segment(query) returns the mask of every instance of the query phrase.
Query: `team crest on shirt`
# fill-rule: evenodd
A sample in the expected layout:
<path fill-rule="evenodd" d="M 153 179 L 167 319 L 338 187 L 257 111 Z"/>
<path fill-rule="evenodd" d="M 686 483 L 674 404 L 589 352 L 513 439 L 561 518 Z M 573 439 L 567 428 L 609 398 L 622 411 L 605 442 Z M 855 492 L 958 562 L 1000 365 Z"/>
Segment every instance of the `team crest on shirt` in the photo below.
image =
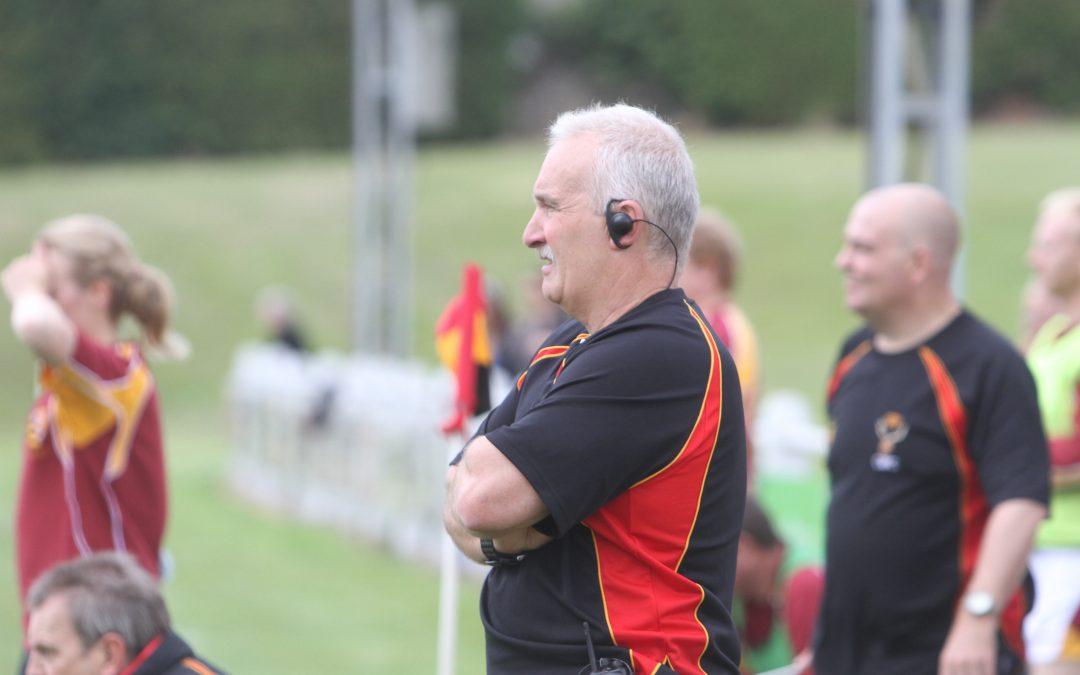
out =
<path fill-rule="evenodd" d="M 874 429 L 878 439 L 877 450 L 871 458 L 871 465 L 877 471 L 893 473 L 899 470 L 901 464 L 900 459 L 895 453 L 896 446 L 905 439 L 908 434 L 910 427 L 903 415 L 892 410 L 875 420 Z"/>

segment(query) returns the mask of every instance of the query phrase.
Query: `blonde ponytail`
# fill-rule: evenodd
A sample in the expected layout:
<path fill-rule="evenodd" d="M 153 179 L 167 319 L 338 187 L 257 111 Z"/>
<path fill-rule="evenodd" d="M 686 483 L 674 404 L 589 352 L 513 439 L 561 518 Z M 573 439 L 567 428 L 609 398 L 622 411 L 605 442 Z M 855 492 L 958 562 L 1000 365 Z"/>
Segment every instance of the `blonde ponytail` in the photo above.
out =
<path fill-rule="evenodd" d="M 123 284 L 114 290 L 114 317 L 118 318 L 125 312 L 131 314 L 140 325 L 145 339 L 152 351 L 161 356 L 183 359 L 187 354 L 189 348 L 181 346 L 182 338 L 168 329 L 175 300 L 175 294 L 169 278 L 160 269 L 136 260 Z"/>
<path fill-rule="evenodd" d="M 100 216 L 76 214 L 50 222 L 43 229 L 39 238 L 47 247 L 63 253 L 72 261 L 74 279 L 84 287 L 99 279 L 106 279 L 112 290 L 112 300 L 109 310 L 111 320 L 118 322 L 125 313 L 131 314 L 142 329 L 144 340 L 152 355 L 170 358 L 185 358 L 190 350 L 186 340 L 169 330 L 171 314 L 176 299 L 170 280 L 162 271 L 139 260 L 127 235 L 113 222 Z"/>

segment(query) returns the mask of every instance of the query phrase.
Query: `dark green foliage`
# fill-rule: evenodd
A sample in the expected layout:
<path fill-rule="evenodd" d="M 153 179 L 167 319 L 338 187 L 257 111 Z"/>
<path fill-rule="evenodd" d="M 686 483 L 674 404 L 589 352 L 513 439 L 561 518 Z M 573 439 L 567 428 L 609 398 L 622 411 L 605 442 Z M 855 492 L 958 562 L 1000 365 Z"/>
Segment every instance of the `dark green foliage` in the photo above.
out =
<path fill-rule="evenodd" d="M 856 66 L 857 5 L 849 0 L 590 0 L 566 14 L 548 28 L 558 57 L 586 63 L 600 74 L 601 82 L 623 88 L 650 81 L 664 89 L 685 107 L 704 115 L 709 122 L 721 125 L 747 124 L 766 125 L 797 122 L 820 118 L 846 120 L 853 116 Z"/>
<path fill-rule="evenodd" d="M 5 0 L 0 11 L 0 109 L 6 124 L 0 132 L 0 158 L 11 160 L 225 152 L 300 147 L 338 147 L 349 141 L 349 3 L 333 0 L 255 0 L 146 2 L 142 0 Z"/>
<path fill-rule="evenodd" d="M 459 50 L 457 66 L 456 96 L 458 103 L 458 115 L 455 127 L 449 135 L 460 138 L 474 138 L 489 137 L 502 131 L 517 79 L 510 47 L 526 20 L 523 0 L 451 0 L 457 12 L 458 44 Z"/>
<path fill-rule="evenodd" d="M 1080 112 L 1080 4 L 1074 0 L 1008 0 L 991 4 L 983 16 L 974 41 L 973 97 L 977 111 L 995 107 L 1011 99 L 1037 104 L 1055 111 L 1073 113 Z"/>
<path fill-rule="evenodd" d="M 351 3 L 347 0 L 0 0 L 0 162 L 155 155 L 212 154 L 304 148 L 345 148 L 350 138 L 351 58 Z M 685 112 L 714 125 L 780 125 L 819 121 L 850 123 L 856 114 L 858 68 L 866 0 L 577 0 L 557 14 L 529 11 L 526 0 L 445 0 L 457 11 L 457 120 L 441 137 L 484 139 L 506 130 L 514 99 L 531 66 L 529 42 L 543 45 L 539 66 L 578 67 L 595 86 L 597 101 L 626 96 L 662 107 L 665 114 Z M 975 0 L 973 96 L 975 112 L 991 110 L 1013 99 L 1054 111 L 1080 112 L 1080 4 L 1074 0 Z"/>

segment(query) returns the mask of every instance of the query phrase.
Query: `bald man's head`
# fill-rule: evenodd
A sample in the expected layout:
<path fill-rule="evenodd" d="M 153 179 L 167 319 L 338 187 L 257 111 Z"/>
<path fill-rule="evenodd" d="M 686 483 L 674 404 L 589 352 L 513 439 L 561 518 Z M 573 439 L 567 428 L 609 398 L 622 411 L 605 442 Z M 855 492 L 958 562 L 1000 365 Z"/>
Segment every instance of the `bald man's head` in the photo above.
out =
<path fill-rule="evenodd" d="M 867 192 L 857 203 L 853 211 L 860 210 L 866 217 L 878 219 L 903 243 L 911 249 L 922 246 L 929 252 L 932 263 L 937 273 L 948 278 L 959 243 L 959 223 L 953 208 L 939 191 L 925 184 L 905 183 L 878 188 Z"/>
<path fill-rule="evenodd" d="M 853 206 L 844 230 L 844 243 L 834 262 L 844 275 L 845 303 L 873 325 L 884 326 L 912 310 L 951 296 L 950 271 L 958 240 L 957 220 L 950 206 L 940 193 L 925 185 L 903 184 L 871 190 Z"/>

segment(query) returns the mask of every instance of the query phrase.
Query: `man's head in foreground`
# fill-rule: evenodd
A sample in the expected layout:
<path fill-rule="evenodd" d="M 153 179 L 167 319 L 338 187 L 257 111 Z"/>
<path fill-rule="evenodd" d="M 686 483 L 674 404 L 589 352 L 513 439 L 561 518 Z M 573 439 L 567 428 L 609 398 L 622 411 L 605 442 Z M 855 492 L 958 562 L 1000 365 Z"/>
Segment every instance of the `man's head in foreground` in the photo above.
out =
<path fill-rule="evenodd" d="M 30 589 L 27 600 L 30 613 L 27 642 L 29 650 L 28 675 L 116 675 L 153 640 L 169 631 L 170 618 L 163 599 L 153 578 L 126 554 L 111 552 L 97 554 L 58 565 L 40 577 Z"/>
<path fill-rule="evenodd" d="M 699 200 L 693 166 L 681 136 L 672 126 L 645 110 L 622 104 L 608 107 L 598 106 L 563 113 L 549 129 L 549 149 L 533 189 L 536 209 L 523 234 L 524 244 L 537 250 L 544 263 L 542 288 L 545 297 L 585 324 L 600 323 L 612 306 L 640 299 L 671 284 L 686 261 L 691 231 L 697 214 Z M 628 216 L 630 229 L 614 237 L 607 228 L 607 211 Z"/>

